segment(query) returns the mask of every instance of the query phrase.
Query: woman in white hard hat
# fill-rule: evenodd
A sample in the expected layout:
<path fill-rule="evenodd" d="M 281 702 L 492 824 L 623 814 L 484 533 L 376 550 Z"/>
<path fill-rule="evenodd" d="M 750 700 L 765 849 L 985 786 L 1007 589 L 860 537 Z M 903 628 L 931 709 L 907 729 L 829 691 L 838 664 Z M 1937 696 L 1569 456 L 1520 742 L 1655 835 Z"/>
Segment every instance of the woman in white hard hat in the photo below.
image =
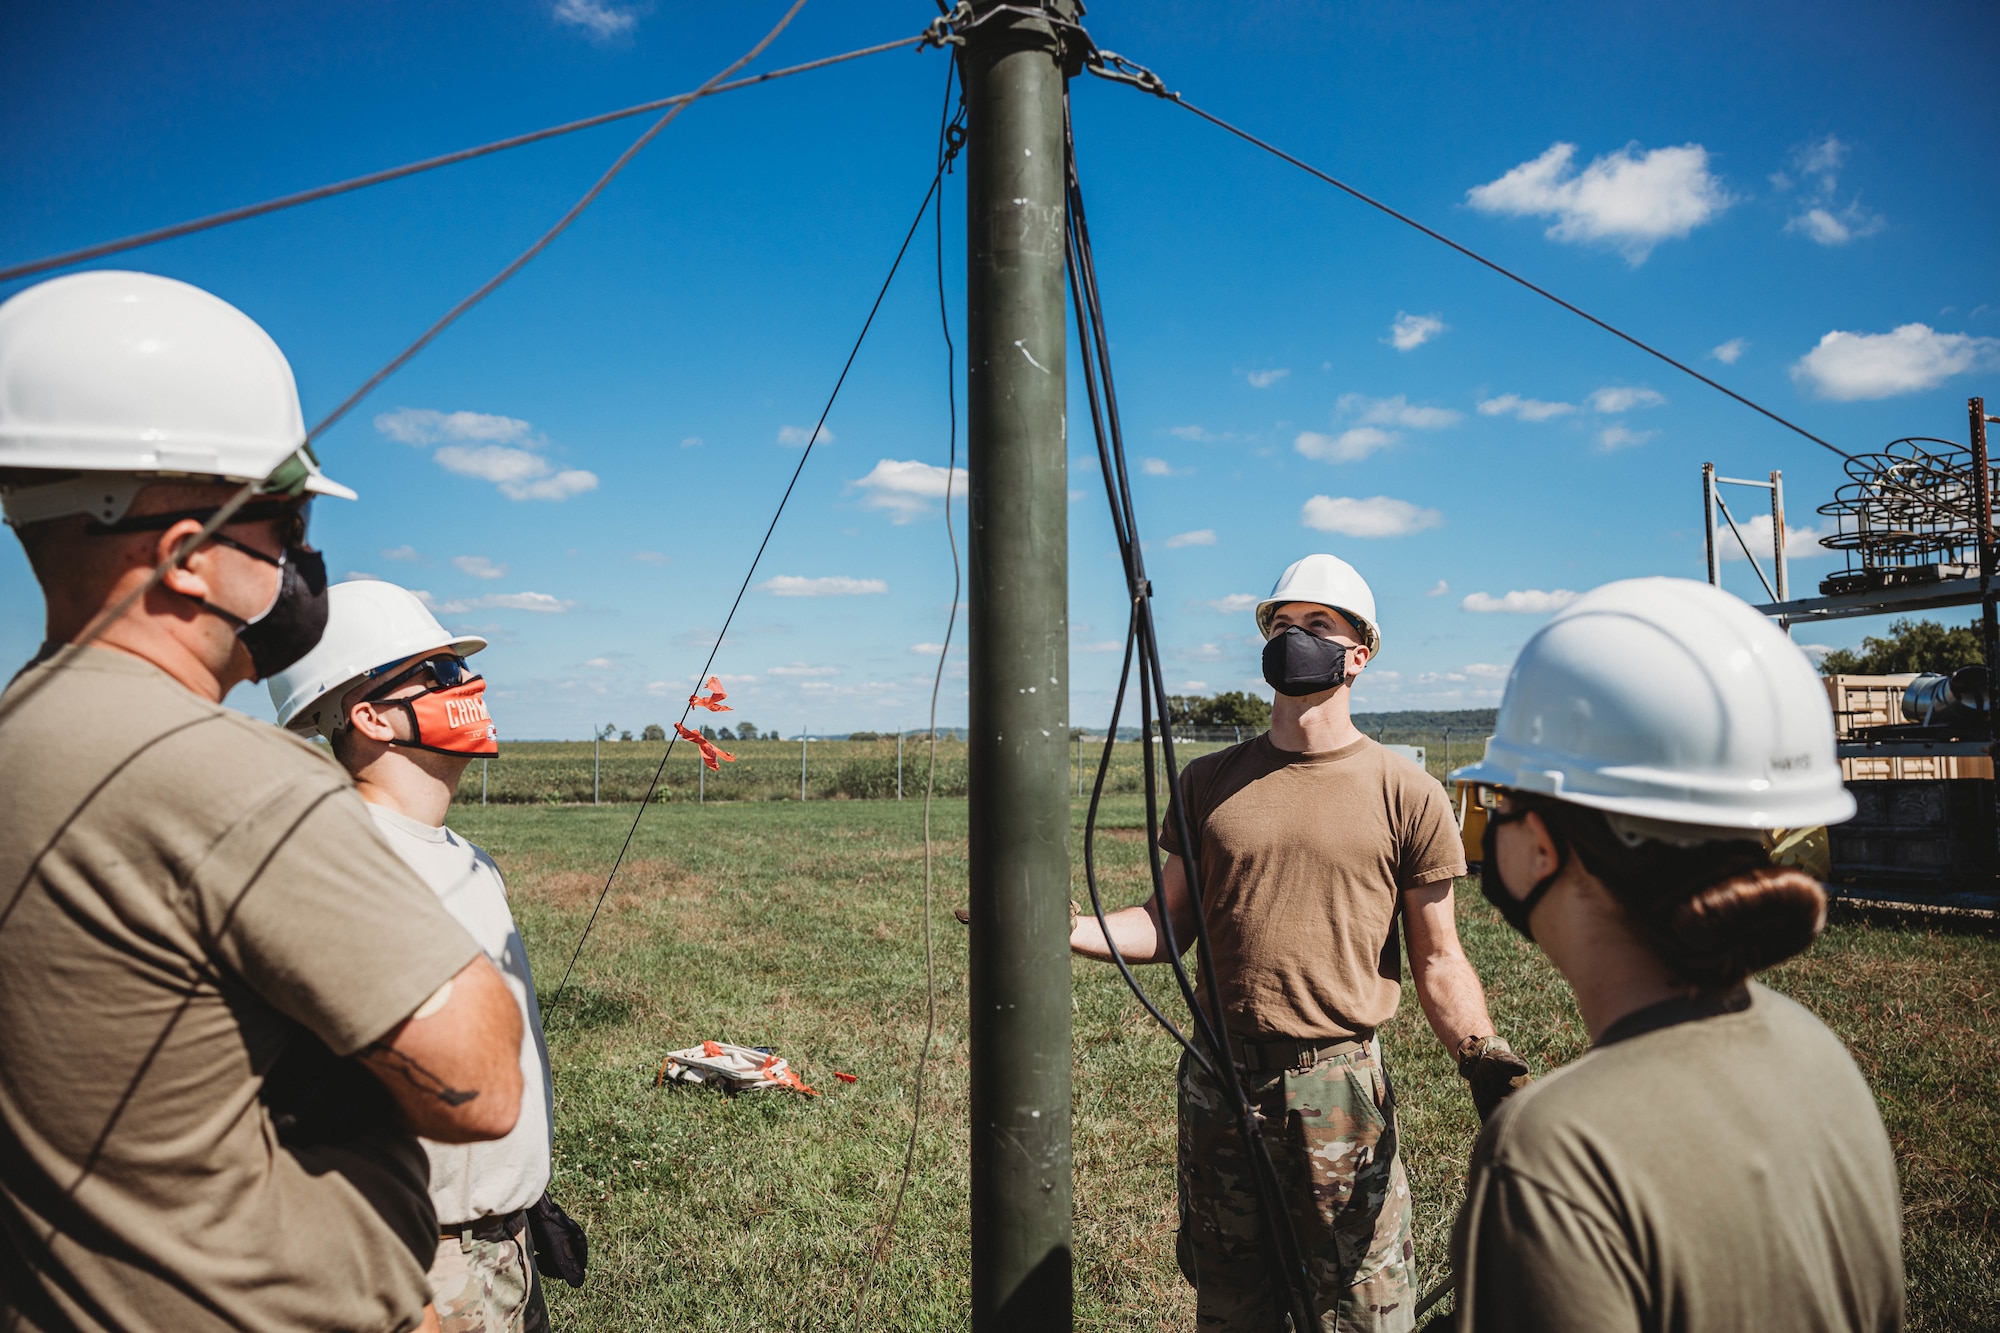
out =
<path fill-rule="evenodd" d="M 1609 584 L 1575 601 L 1528 642 L 1512 671 L 1486 758 L 1452 776 L 1475 782 L 1489 812 L 1482 889 L 1511 925 L 1538 945 L 1568 981 L 1594 1045 L 1588 1054 L 1509 1099 L 1482 1132 L 1453 1240 L 1461 1330 L 1889 1330 L 1903 1326 L 1899 1196 L 1893 1155 L 1870 1091 L 1840 1040 L 1806 1009 L 1747 978 L 1809 947 L 1825 923 L 1825 892 L 1805 873 L 1770 863 L 1764 838 L 1771 829 L 1838 823 L 1855 809 L 1840 780 L 1830 710 L 1815 671 L 1782 632 L 1739 600 L 1705 584 L 1656 577 Z"/>

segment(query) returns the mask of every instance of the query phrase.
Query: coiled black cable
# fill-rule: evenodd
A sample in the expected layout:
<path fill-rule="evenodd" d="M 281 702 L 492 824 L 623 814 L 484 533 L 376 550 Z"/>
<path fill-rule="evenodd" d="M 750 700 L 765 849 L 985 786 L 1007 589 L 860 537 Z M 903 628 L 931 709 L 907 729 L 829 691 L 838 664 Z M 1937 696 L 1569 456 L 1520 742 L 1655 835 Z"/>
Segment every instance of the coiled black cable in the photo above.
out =
<path fill-rule="evenodd" d="M 1105 745 L 1087 812 L 1084 839 L 1085 874 L 1092 906 L 1115 964 L 1144 1009 L 1223 1087 L 1249 1159 L 1271 1245 L 1269 1256 L 1296 1333 L 1314 1330 L 1312 1286 L 1275 1166 L 1259 1127 L 1260 1117 L 1245 1088 L 1234 1060 L 1202 906 L 1200 856 L 1183 800 L 1169 800 L 1194 913 L 1196 952 L 1206 1006 L 1186 972 L 1167 901 L 1164 867 L 1158 843 L 1160 822 L 1153 752 L 1153 716 L 1157 701 L 1161 752 L 1169 791 L 1179 793 L 1179 768 L 1174 752 L 1163 667 L 1131 492 L 1104 322 L 1065 93 L 1064 106 L 1068 265 L 1078 325 L 1080 358 L 1100 465 L 1131 602 L 1123 665 Z M 1159 924 L 1178 986 L 1194 1020 L 1197 1044 L 1172 1023 L 1147 996 L 1113 941 L 1102 902 L 1094 859 L 1096 819 L 1135 656 L 1140 660 L 1139 697 L 1149 866 Z"/>

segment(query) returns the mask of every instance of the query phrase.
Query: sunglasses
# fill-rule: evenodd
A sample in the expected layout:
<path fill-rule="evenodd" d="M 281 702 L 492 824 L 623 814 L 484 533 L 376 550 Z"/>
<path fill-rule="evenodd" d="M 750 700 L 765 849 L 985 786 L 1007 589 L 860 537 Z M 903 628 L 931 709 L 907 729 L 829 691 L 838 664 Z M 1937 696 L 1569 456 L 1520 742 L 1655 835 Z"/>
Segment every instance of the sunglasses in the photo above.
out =
<path fill-rule="evenodd" d="M 443 652 L 425 658 L 381 684 L 364 697 L 364 702 L 377 702 L 420 677 L 426 678 L 428 690 L 453 688 L 482 678 L 457 653 Z M 386 665 L 369 672 L 370 676 L 388 669 Z"/>
<path fill-rule="evenodd" d="M 264 522 L 277 523 L 280 543 L 287 549 L 304 546 L 310 517 L 310 501 L 263 499 L 247 503 L 232 515 L 225 527 Z M 183 521 L 192 520 L 206 524 L 222 507 L 214 506 L 130 517 L 109 524 L 93 522 L 85 530 L 94 535 L 118 534 L 149 531 L 163 531 Z M 282 559 L 272 557 L 218 531 L 210 539 L 273 564 L 282 564 Z"/>

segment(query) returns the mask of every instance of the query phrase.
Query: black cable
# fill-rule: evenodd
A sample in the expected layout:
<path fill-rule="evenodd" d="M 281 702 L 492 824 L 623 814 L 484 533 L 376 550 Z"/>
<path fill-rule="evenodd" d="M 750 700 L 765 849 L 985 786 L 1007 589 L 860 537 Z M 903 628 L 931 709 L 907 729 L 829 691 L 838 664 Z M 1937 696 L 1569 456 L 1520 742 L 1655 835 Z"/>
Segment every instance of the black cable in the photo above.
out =
<path fill-rule="evenodd" d="M 789 500 L 904 257 L 940 185 L 945 166 L 939 165 L 846 359 L 818 420 L 745 574 L 718 635 L 696 680 L 706 679 Z M 674 733 L 641 801 L 628 832 L 548 1007 L 552 1008 L 559 999 L 618 872 L 630 848 L 645 809 L 650 804 L 680 734 Z M 693 705 L 685 705 L 679 722 L 684 725 Z"/>
<path fill-rule="evenodd" d="M 670 110 L 644 132 L 608 168 L 587 192 L 547 231 L 523 253 L 435 322 L 415 341 L 388 362 L 306 433 L 300 448 L 307 448 L 467 311 L 516 274 L 572 224 L 632 159 L 689 105 L 762 53 L 802 9 L 807 0 L 797 0 L 755 46 Z M 63 670 L 164 579 L 166 574 L 229 522 L 268 483 L 268 476 L 244 483 L 195 534 L 154 566 L 146 580 L 86 626 L 84 631 L 50 658 L 49 669 L 9 694 L 0 705 L 0 721 L 9 716 Z M 273 472 L 291 462 L 290 453 L 273 468 Z"/>
<path fill-rule="evenodd" d="M 1850 461 L 1857 457 L 1677 359 L 1406 214 L 1281 149 L 1271 143 L 1187 101 L 1180 93 L 1168 90 L 1157 75 L 1110 52 L 1092 50 L 1085 67 L 1110 81 L 1128 84 L 1182 107 L 1204 120 L 1294 166 L 1454 250 L 1477 263 L 1531 291 L 1808 440 Z"/>
<path fill-rule="evenodd" d="M 1149 864 L 1160 931 L 1177 980 L 1207 1051 L 1206 1056 L 1163 1016 L 1144 993 L 1119 952 L 1105 919 L 1094 869 L 1094 821 L 1119 717 L 1115 710 L 1107 737 L 1107 762 L 1101 765 L 1085 828 L 1086 878 L 1108 950 L 1141 1004 L 1211 1073 L 1228 1097 L 1264 1214 L 1274 1277 L 1297 1333 L 1315 1328 L 1311 1281 L 1276 1168 L 1234 1059 L 1202 901 L 1200 854 L 1180 791 L 1163 668 L 1129 478 L 1109 356 L 1110 340 L 1104 322 L 1065 91 L 1064 116 L 1068 250 L 1087 395 L 1132 606 L 1125 660 L 1116 703 L 1121 708 L 1136 647 L 1140 669 L 1140 717 Z M 1159 846 L 1160 821 L 1153 755 L 1153 707 L 1156 699 L 1160 709 L 1160 739 L 1169 803 L 1194 922 L 1196 954 L 1208 1004 L 1204 1006 L 1187 977 L 1166 896 L 1165 869 Z"/>
<path fill-rule="evenodd" d="M 934 40 L 926 33 L 727 82 L 708 84 L 692 92 L 682 93 L 406 164 L 115 240 L 0 269 L 0 283 L 82 263 L 242 221 L 610 123 L 660 109 L 750 87 L 880 53 Z"/>
<path fill-rule="evenodd" d="M 952 561 L 954 588 L 945 634 L 939 650 L 931 694 L 927 736 L 928 760 L 923 809 L 924 867 L 923 933 L 926 987 L 926 1023 L 914 1077 L 912 1117 L 899 1183 L 869 1262 L 862 1275 L 853 1303 L 852 1323 L 861 1328 L 861 1310 L 875 1274 L 886 1261 L 913 1172 L 922 1117 L 925 1082 L 935 1036 L 937 1007 L 933 930 L 933 843 L 931 820 L 937 761 L 937 707 L 962 590 L 962 574 L 951 510 L 956 464 L 955 346 L 950 331 L 944 278 L 942 213 L 943 197 L 940 192 L 931 201 L 935 230 L 935 267 L 941 332 L 947 355 L 948 451 L 943 517 Z M 937 149 L 939 169 L 947 173 L 963 142 L 964 101 L 962 95 L 957 116 L 950 114 L 956 60 L 949 62 Z"/>

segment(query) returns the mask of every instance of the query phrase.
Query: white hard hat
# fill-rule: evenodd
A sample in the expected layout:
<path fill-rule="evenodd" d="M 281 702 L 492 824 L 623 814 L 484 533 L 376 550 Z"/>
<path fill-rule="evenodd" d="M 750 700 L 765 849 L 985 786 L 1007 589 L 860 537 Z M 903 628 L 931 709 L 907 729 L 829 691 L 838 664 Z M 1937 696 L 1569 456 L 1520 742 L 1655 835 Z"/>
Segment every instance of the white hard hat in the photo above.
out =
<path fill-rule="evenodd" d="M 1832 713 L 1822 682 L 1805 656 L 1771 621 L 1728 593 L 1699 581 L 1656 577 L 1611 582 L 1575 600 L 1527 642 L 1510 672 L 1495 728 L 1482 761 L 1452 773 L 1451 780 L 1490 784 L 1599 809 L 1646 836 L 1673 839 L 1672 831 L 1649 828 L 1654 821 L 1722 832 L 1829 825 L 1852 817 L 1856 803 L 1841 781 Z"/>
<path fill-rule="evenodd" d="M 282 351 L 257 323 L 222 299 L 183 282 L 144 273 L 104 270 L 59 277 L 28 288 L 0 305 L 0 468 L 62 473 L 44 483 L 18 477 L 0 491 L 8 520 L 17 525 L 77 513 L 115 523 L 143 485 L 165 476 L 244 482 L 272 478 L 272 488 L 354 498 L 354 492 L 321 474 L 306 445 L 295 379 Z"/>
<path fill-rule="evenodd" d="M 1283 605 L 1292 602 L 1305 602 L 1328 606 L 1347 616 L 1363 633 L 1371 658 L 1380 653 L 1381 638 L 1374 597 L 1365 579 L 1349 564 L 1330 554 L 1311 554 L 1286 567 L 1268 596 L 1254 608 L 1258 627 L 1264 638 L 1270 637 L 1273 614 Z"/>
<path fill-rule="evenodd" d="M 328 622 L 316 647 L 291 667 L 268 678 L 268 685 L 279 725 L 301 733 L 317 731 L 330 737 L 340 719 L 323 715 L 349 691 L 379 669 L 418 654 L 448 648 L 462 656 L 478 652 L 488 645 L 479 635 L 450 635 L 416 593 L 384 581 L 361 579 L 338 583 L 328 589 Z"/>

